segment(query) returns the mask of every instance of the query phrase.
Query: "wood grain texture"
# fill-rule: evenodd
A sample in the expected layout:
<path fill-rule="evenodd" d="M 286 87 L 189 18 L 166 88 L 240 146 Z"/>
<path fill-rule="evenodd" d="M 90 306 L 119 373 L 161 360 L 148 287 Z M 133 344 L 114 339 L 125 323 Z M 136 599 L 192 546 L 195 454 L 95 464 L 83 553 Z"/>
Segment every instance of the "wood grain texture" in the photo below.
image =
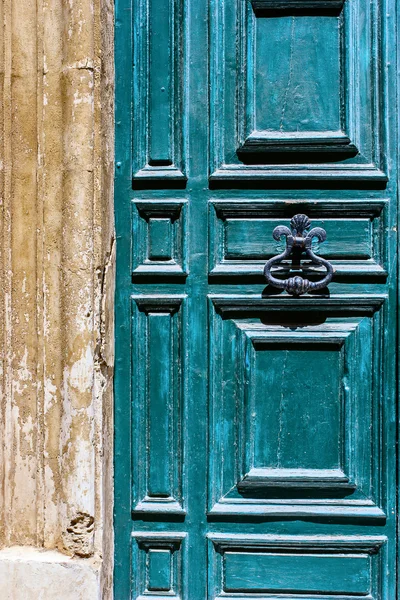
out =
<path fill-rule="evenodd" d="M 167 276 L 186 277 L 188 273 L 187 256 L 187 238 L 186 234 L 187 222 L 187 204 L 185 200 L 177 199 L 171 199 L 167 202 L 160 202 L 156 200 L 137 200 L 132 207 L 133 247 L 133 268 L 132 277 L 163 277 Z"/>
<path fill-rule="evenodd" d="M 394 0 L 348 1 L 329 10 L 324 2 L 297 10 L 292 1 L 259 8 L 250 1 L 188 0 L 184 7 L 183 38 L 185 174 L 188 182 L 179 189 L 168 175 L 131 186 L 132 132 L 137 136 L 130 56 L 139 35 L 138 13 L 127 23 L 130 0 L 117 0 L 117 73 L 117 123 L 116 227 L 118 239 L 116 418 L 116 600 L 136 599 L 157 592 L 145 591 L 147 550 L 137 542 L 151 538 L 148 547 L 160 551 L 177 532 L 188 536 L 174 554 L 182 561 L 181 582 L 170 592 L 192 600 L 270 598 L 274 600 L 298 598 L 392 600 L 396 597 L 396 502 L 397 160 Z M 326 290 L 296 298 L 267 285 L 261 273 L 267 259 L 283 251 L 282 242 L 271 237 L 275 226 L 288 226 L 293 215 L 303 213 L 328 233 L 326 242 L 314 245 L 315 253 L 335 263 L 336 275 Z M 160 561 L 153 585 L 167 588 L 167 554 Z M 143 483 L 149 460 L 156 464 L 154 498 Z M 143 433 L 149 417 L 156 421 L 146 444 Z M 179 467 L 181 480 L 169 498 L 174 481 L 173 469 Z M 171 269 L 169 255 L 184 272 L 180 277 Z M 171 439 L 180 422 L 179 451 Z M 288 263 L 282 277 L 298 268 Z M 239 150 L 254 143 L 249 153 Z M 180 410 L 171 408 L 178 397 Z"/>
<path fill-rule="evenodd" d="M 144 2 L 138 1 L 133 3 L 136 16 L 134 23 L 134 34 L 137 41 L 133 49 L 133 84 L 135 92 L 133 96 L 133 110 L 135 125 L 133 132 L 133 178 L 139 181 L 156 180 L 174 182 L 183 182 L 187 179 L 184 174 L 184 113 L 185 73 L 182 60 L 184 49 L 184 15 L 182 0 L 148 0 Z"/>
<path fill-rule="evenodd" d="M 220 318 L 211 310 L 210 396 L 211 420 L 209 457 L 210 461 L 210 511 L 220 514 L 279 514 L 285 504 L 290 514 L 333 514 L 351 516 L 352 506 L 356 513 L 385 518 L 384 511 L 376 503 L 379 493 L 377 489 L 370 497 L 360 490 L 371 489 L 372 480 L 379 481 L 379 474 L 372 475 L 369 465 L 373 455 L 382 453 L 382 449 L 371 447 L 377 422 L 360 423 L 361 414 L 375 415 L 377 407 L 373 408 L 375 383 L 369 374 L 376 359 L 372 352 L 372 341 L 379 333 L 379 311 L 374 319 L 326 318 L 323 324 L 295 327 L 290 331 L 278 324 L 264 325 L 249 320 L 250 315 L 256 316 L 255 307 L 248 298 L 247 309 L 235 313 L 231 323 L 226 312 Z M 297 312 L 302 309 L 301 299 L 290 306 Z M 357 423 L 357 442 L 352 434 Z M 324 309 L 320 303 L 318 313 L 320 317 Z M 281 315 L 284 308 L 282 303 L 278 309 Z M 328 477 L 328 470 L 337 469 L 342 473 L 332 471 Z M 367 447 L 372 455 L 366 459 Z M 268 312 L 268 299 L 263 306 Z M 301 377 L 306 367 L 308 376 Z M 343 303 L 340 311 L 347 311 Z M 263 313 L 266 322 L 268 313 Z"/>
<path fill-rule="evenodd" d="M 275 15 L 253 10 L 251 3 L 238 1 L 225 4 L 211 1 L 210 24 L 211 39 L 210 50 L 210 108 L 211 112 L 210 161 L 211 180 L 228 189 L 232 182 L 246 182 L 295 180 L 322 181 L 348 181 L 348 185 L 372 182 L 376 185 L 387 180 L 382 152 L 382 142 L 380 125 L 383 106 L 377 99 L 379 84 L 378 72 L 372 65 L 378 66 L 380 49 L 372 42 L 378 26 L 378 4 L 363 7 L 357 0 L 350 5 L 345 4 L 340 14 L 326 16 L 316 8 L 311 14 L 298 16 L 294 13 L 282 14 L 277 6 Z M 366 56 L 371 68 L 363 69 Z M 347 40 L 356 40 L 358 50 Z"/>
<path fill-rule="evenodd" d="M 372 537 L 309 536 L 303 538 L 294 536 L 229 535 L 211 534 L 209 538 L 209 554 L 212 567 L 209 582 L 209 597 L 213 598 L 222 595 L 227 598 L 235 598 L 237 593 L 245 594 L 268 593 L 274 599 L 282 597 L 291 597 L 295 598 L 299 595 L 316 595 L 327 599 L 337 596 L 352 600 L 362 597 L 371 598 L 379 597 L 382 592 L 382 557 L 387 539 L 383 536 Z M 373 573 L 379 573 L 378 578 L 374 578 Z"/>
<path fill-rule="evenodd" d="M 327 238 L 322 249 L 317 243 L 314 247 L 317 253 L 322 252 L 324 257 L 331 261 L 338 275 L 354 277 L 358 276 L 387 277 L 386 257 L 382 237 L 386 220 L 385 200 L 375 201 L 371 204 L 347 201 L 341 204 L 331 201 L 327 203 L 309 200 L 305 202 L 283 201 L 279 202 L 246 200 L 239 202 L 227 199 L 210 203 L 209 221 L 210 233 L 210 276 L 261 276 L 266 260 L 284 249 L 283 243 L 274 241 L 272 234 L 273 228 L 279 224 L 290 224 L 287 215 L 297 208 L 314 216 L 318 220 L 312 221 L 327 230 Z M 309 268 L 304 266 L 305 272 Z"/>
<path fill-rule="evenodd" d="M 132 550 L 135 569 L 135 593 L 137 598 L 147 597 L 157 600 L 161 597 L 167 596 L 173 600 L 178 600 L 184 597 L 186 591 L 183 580 L 184 555 L 186 540 L 186 534 L 179 532 L 170 532 L 166 533 L 159 533 L 135 534 L 132 539 Z"/>
<path fill-rule="evenodd" d="M 133 382 L 141 409 L 136 411 L 134 426 L 136 433 L 133 451 L 136 457 L 134 499 L 132 510 L 136 513 L 156 513 L 181 514 L 185 513 L 182 503 L 182 433 L 183 425 L 181 421 L 182 409 L 182 393 L 185 377 L 181 360 L 184 330 L 186 330 L 183 314 L 184 297 L 175 296 L 171 297 L 141 296 L 132 298 L 133 318 L 132 341 L 136 370 L 133 375 Z M 147 369 L 142 369 L 142 357 Z"/>

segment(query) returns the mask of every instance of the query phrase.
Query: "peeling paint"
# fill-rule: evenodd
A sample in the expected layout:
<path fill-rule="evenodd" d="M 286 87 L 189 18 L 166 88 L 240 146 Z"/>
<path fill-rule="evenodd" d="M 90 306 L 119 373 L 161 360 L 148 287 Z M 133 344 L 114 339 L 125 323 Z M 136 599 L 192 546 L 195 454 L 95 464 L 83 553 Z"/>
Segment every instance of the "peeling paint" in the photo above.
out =
<path fill-rule="evenodd" d="M 80 359 L 73 364 L 68 375 L 68 369 L 66 369 L 65 377 L 68 381 L 70 386 L 83 393 L 90 390 L 92 388 L 93 380 L 93 368 L 94 366 L 92 349 L 89 345 L 83 353 Z"/>
<path fill-rule="evenodd" d="M 49 378 L 45 378 L 44 385 L 44 408 L 45 412 L 49 411 L 53 405 L 53 404 L 57 399 L 56 395 L 57 389 L 56 387 Z"/>
<path fill-rule="evenodd" d="M 113 3 L 103 0 L 58 0 L 38 6 L 34 0 L 27 0 L 17 20 L 10 17 L 18 12 L 18 0 L 5 0 L 2 6 L 3 51 L 0 55 L 4 83 L 0 116 L 4 140 L 0 150 L 0 195 L 2 206 L 2 320 L 3 350 L 1 402 L 0 511 L 0 542 L 3 547 L 14 545 L 56 549 L 65 555 L 83 556 L 85 561 L 98 561 L 105 583 L 97 582 L 96 598 L 111 599 L 112 540 L 112 461 L 109 456 L 112 448 L 112 402 L 112 345 L 104 342 L 112 334 L 113 272 L 109 263 L 113 232 L 112 212 L 113 138 L 113 64 L 112 43 Z M 85 600 L 95 600 L 95 596 L 84 595 Z M 108 280 L 97 276 L 108 272 Z"/>

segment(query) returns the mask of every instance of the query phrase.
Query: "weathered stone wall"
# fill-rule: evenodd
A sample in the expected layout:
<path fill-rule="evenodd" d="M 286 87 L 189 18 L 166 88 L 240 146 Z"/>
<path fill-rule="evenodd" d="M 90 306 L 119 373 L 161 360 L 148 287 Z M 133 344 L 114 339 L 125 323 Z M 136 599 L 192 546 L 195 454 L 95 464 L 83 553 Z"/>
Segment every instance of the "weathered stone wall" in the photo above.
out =
<path fill-rule="evenodd" d="M 101 574 L 92 579 L 104 587 L 95 597 L 108 598 L 112 571 L 112 383 L 113 219 L 112 193 L 113 151 L 113 0 L 1 0 L 0 89 L 0 186 L 1 199 L 0 290 L 1 374 L 0 437 L 0 541 L 3 548 L 28 546 L 76 557 L 76 565 L 88 563 Z M 7 564 L 22 552 L 2 550 L 0 556 Z M 47 565 L 56 564 L 53 552 L 51 560 L 35 561 Z M 17 593 L 9 598 L 32 598 Z M 39 598 L 54 598 L 46 594 Z"/>

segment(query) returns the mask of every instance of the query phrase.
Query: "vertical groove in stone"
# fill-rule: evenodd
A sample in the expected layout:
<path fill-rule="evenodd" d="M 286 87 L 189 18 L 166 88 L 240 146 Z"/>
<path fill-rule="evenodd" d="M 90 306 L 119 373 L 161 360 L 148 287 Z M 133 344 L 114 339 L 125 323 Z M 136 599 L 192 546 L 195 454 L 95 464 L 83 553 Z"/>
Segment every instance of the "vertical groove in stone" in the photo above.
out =
<path fill-rule="evenodd" d="M 3 253 L 4 332 L 3 393 L 3 424 L 2 433 L 4 450 L 3 479 L 3 520 L 4 532 L 3 543 L 10 545 L 12 522 L 12 514 L 10 509 L 13 485 L 11 463 L 10 459 L 13 445 L 11 414 L 11 385 L 12 379 L 11 372 L 12 342 L 10 313 L 11 307 L 11 176 L 12 171 L 11 158 L 11 33 L 11 0 L 3 0 L 3 37 L 4 67 L 3 112 L 3 130 L 4 134 L 3 145 L 3 200 L 4 204 L 3 213 Z"/>
<path fill-rule="evenodd" d="M 41 63 L 43 85 L 42 102 L 42 182 L 43 214 L 43 263 L 42 280 L 39 285 L 43 295 L 43 391 L 43 504 L 44 520 L 43 543 L 48 548 L 61 546 L 61 526 L 59 520 L 59 510 L 61 474 L 61 451 L 60 436 L 62 420 L 62 370 L 61 350 L 63 346 L 62 331 L 61 296 L 62 208 L 63 190 L 63 115 L 61 75 L 62 69 L 62 33 L 63 13 L 62 0 L 46 0 L 43 6 L 43 52 Z"/>
<path fill-rule="evenodd" d="M 63 368 L 62 485 L 63 491 L 62 518 L 64 525 L 64 549 L 86 557 L 93 553 L 93 530 L 89 525 L 95 514 L 95 495 L 94 392 L 94 242 L 93 219 L 94 185 L 94 58 L 93 23 L 93 5 L 85 0 L 76 0 L 64 5 L 63 90 L 64 122 L 64 183 L 62 272 L 63 284 Z M 75 519 L 81 519 L 83 535 L 75 535 Z"/>
<path fill-rule="evenodd" d="M 37 496 L 37 545 L 42 546 L 44 542 L 44 508 L 45 504 L 44 491 L 44 421 L 44 387 L 43 382 L 44 366 L 43 362 L 44 356 L 44 311 L 43 288 L 42 284 L 44 273 L 43 255 L 44 247 L 44 174 L 43 169 L 44 147 L 43 112 L 43 5 L 44 0 L 36 0 L 37 23 L 36 21 L 37 51 L 36 59 L 37 63 L 36 99 L 37 111 L 37 224 L 37 251 L 36 260 L 37 270 L 36 303 L 37 335 L 38 341 L 37 348 L 38 352 L 37 359 L 37 428 L 36 432 L 37 474 L 36 492 Z"/>
<path fill-rule="evenodd" d="M 36 295 L 37 291 L 37 120 L 37 22 L 36 0 L 25 0 L 24 5 L 24 19 L 20 15 L 20 0 L 11 0 L 11 139 L 11 161 L 12 169 L 10 207 L 11 215 L 11 313 L 10 317 L 12 349 L 11 365 L 12 369 L 11 402 L 12 452 L 10 458 L 13 487 L 10 491 L 10 506 L 12 527 L 11 542 L 15 544 L 37 544 L 37 473 L 38 469 L 37 452 L 37 394 L 38 372 Z"/>
<path fill-rule="evenodd" d="M 4 197 L 5 193 L 4 184 L 4 166 L 5 162 L 4 158 L 5 124 L 4 120 L 5 108 L 5 90 L 4 86 L 5 76 L 5 56 L 4 47 L 5 43 L 4 26 L 4 5 L 3 0 L 0 0 L 0 197 L 1 201 L 0 208 L 0 233 L 1 237 L 0 250 L 0 338 L 1 342 L 0 347 L 0 422 L 4 424 L 5 414 L 5 398 L 4 387 L 5 361 L 6 353 L 4 320 L 5 316 L 5 301 L 4 244 Z M 2 544 L 4 539 L 5 533 L 4 508 L 5 510 L 4 497 L 5 451 L 4 437 L 5 432 L 2 427 L 0 430 L 0 544 Z"/>

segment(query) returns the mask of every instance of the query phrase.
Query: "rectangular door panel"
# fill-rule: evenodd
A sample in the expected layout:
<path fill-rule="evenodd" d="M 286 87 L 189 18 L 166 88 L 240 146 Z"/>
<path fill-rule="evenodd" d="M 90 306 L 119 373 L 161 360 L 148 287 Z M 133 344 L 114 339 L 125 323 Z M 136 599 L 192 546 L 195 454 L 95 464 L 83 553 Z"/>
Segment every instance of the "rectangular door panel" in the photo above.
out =
<path fill-rule="evenodd" d="M 145 295 L 132 297 L 133 387 L 137 403 L 134 418 L 133 452 L 134 480 L 133 493 L 134 501 L 133 512 L 138 513 L 156 513 L 179 514 L 185 513 L 182 503 L 182 422 L 181 418 L 183 401 L 184 367 L 182 360 L 182 337 L 184 329 L 183 305 L 185 298 L 181 296 L 155 296 Z"/>
<path fill-rule="evenodd" d="M 302 300 L 294 299 L 286 305 L 286 314 L 279 310 L 279 300 L 271 307 L 267 298 L 255 308 L 249 298 L 241 298 L 241 313 L 237 311 L 237 298 L 220 298 L 216 296 L 210 300 L 210 404 L 212 417 L 210 427 L 210 512 L 220 514 L 301 514 L 385 517 L 380 492 L 382 473 L 374 458 L 382 453 L 379 425 L 379 398 L 375 395 L 378 384 L 376 373 L 382 373 L 382 357 L 379 346 L 383 307 L 370 314 L 374 306 L 367 307 L 367 316 L 348 315 L 347 306 L 353 301 L 343 297 L 341 306 L 336 308 L 336 316 L 329 316 L 314 298 L 314 317 L 301 315 Z M 385 298 L 370 299 L 384 303 Z M 247 312 L 242 305 L 248 300 Z"/>
<path fill-rule="evenodd" d="M 313 247 L 317 254 L 323 251 L 323 256 L 333 264 L 337 276 L 354 278 L 358 275 L 385 278 L 387 274 L 385 246 L 383 238 L 387 221 L 387 200 L 336 202 L 332 200 L 312 200 L 308 198 L 303 202 L 281 201 L 227 200 L 221 200 L 210 202 L 210 276 L 261 276 L 266 261 L 273 256 L 281 253 L 285 247 L 285 240 L 275 241 L 272 234 L 274 228 L 280 224 L 289 226 L 288 210 L 316 214 L 313 225 L 322 227 L 326 230 L 327 238 L 322 247 L 316 239 L 313 243 Z M 324 271 L 324 268 L 313 266 L 310 272 Z M 305 261 L 304 270 L 307 271 L 307 261 Z M 288 271 L 290 264 L 285 262 Z"/>
<path fill-rule="evenodd" d="M 184 277 L 188 274 L 187 269 L 187 248 L 186 219 L 187 205 L 185 199 L 170 199 L 163 201 L 150 199 L 135 201 L 133 208 L 133 214 L 132 233 L 134 242 L 133 247 L 133 278 L 165 277 L 169 276 Z"/>
<path fill-rule="evenodd" d="M 133 2 L 135 43 L 133 47 L 134 75 L 133 114 L 134 130 L 133 143 L 133 178 L 136 185 L 141 181 L 167 180 L 176 182 L 185 181 L 184 168 L 184 145 L 183 141 L 184 113 L 183 94 L 185 89 L 184 78 L 184 69 L 182 60 L 184 23 L 183 4 L 182 0 L 136 0 Z"/>
<path fill-rule="evenodd" d="M 361 597 L 370 600 L 382 597 L 384 573 L 382 572 L 386 540 L 385 536 L 373 537 L 314 537 L 238 535 L 225 536 L 217 535 L 210 535 L 209 555 L 212 567 L 212 574 L 209 587 L 209 600 L 221 597 L 230 599 L 237 598 L 265 598 L 266 593 L 271 600 L 282 598 L 320 598 L 324 600 L 356 600 Z"/>
<path fill-rule="evenodd" d="M 387 178 L 382 160 L 381 107 L 376 98 L 379 82 L 380 49 L 379 45 L 378 0 L 366 5 L 358 0 L 333 4 L 327 15 L 327 3 L 311 3 L 307 0 L 294 3 L 267 2 L 264 7 L 262 2 L 237 1 L 222 4 L 216 0 L 211 0 L 210 28 L 211 32 L 211 159 L 210 172 L 212 181 L 245 180 L 249 182 L 266 179 L 326 179 L 383 181 Z"/>
<path fill-rule="evenodd" d="M 330 136 L 339 146 L 345 135 L 339 133 L 342 127 L 341 116 L 340 44 L 341 24 L 337 18 L 308 16 L 298 19 L 284 15 L 276 18 L 256 18 L 254 25 L 254 45 L 256 49 L 253 61 L 254 73 L 248 75 L 254 87 L 247 90 L 249 95 L 246 101 L 250 107 L 252 90 L 254 94 L 254 107 L 249 116 L 252 120 L 255 133 L 251 132 L 252 139 L 259 137 L 268 149 L 284 140 L 288 144 L 311 145 L 313 140 L 319 140 L 320 145 L 327 144 Z M 280 49 L 279 53 L 275 53 L 274 61 L 268 60 L 278 44 Z M 264 140 L 262 135 L 265 130 L 269 136 Z M 324 44 L 317 43 L 320 39 L 324 40 Z M 268 97 L 268 103 L 264 101 Z"/>
<path fill-rule="evenodd" d="M 162 533 L 135 533 L 132 537 L 132 545 L 133 565 L 136 575 L 135 598 L 146 598 L 159 600 L 163 597 L 168 597 L 174 600 L 183 599 L 185 592 L 183 578 L 183 557 L 185 549 L 186 535 L 179 532 L 169 532 L 168 534 Z"/>

